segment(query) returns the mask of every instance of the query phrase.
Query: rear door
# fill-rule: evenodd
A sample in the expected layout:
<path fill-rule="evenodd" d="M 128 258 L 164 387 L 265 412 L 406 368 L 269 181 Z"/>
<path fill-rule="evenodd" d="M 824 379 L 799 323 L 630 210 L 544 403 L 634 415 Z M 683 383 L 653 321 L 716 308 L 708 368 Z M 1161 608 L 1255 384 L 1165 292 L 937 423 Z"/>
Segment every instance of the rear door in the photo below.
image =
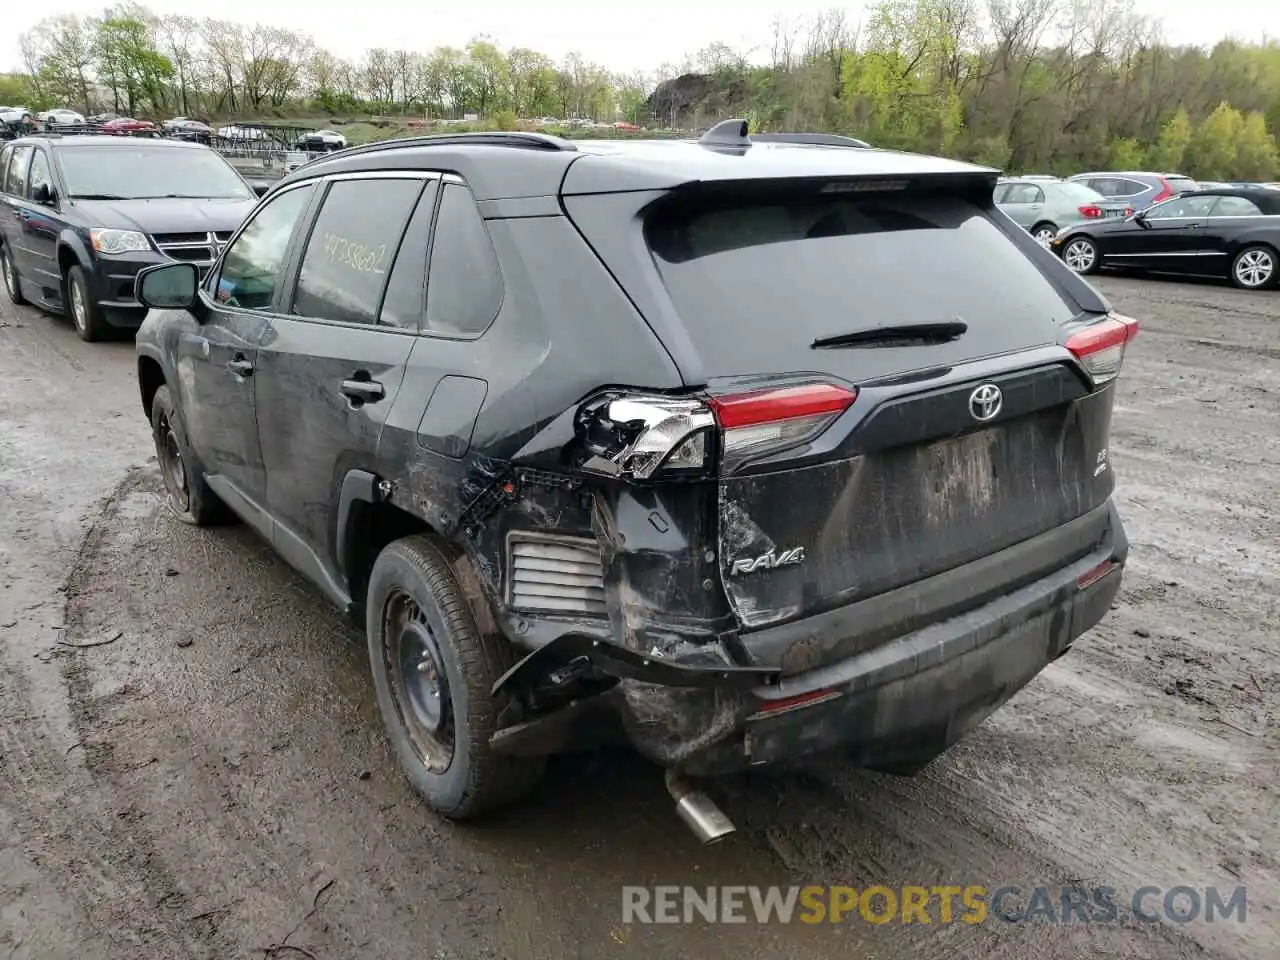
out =
<path fill-rule="evenodd" d="M 426 173 L 346 175 L 330 180 L 300 258 L 296 282 L 280 315 L 272 317 L 261 342 L 256 384 L 256 401 L 267 475 L 267 502 L 276 524 L 276 547 L 287 559 L 322 583 L 337 582 L 335 508 L 343 478 L 350 469 L 375 470 L 381 429 L 400 389 L 406 362 L 418 333 L 418 316 L 379 318 L 388 278 L 409 222 L 419 203 L 433 204 L 439 180 Z"/>
<path fill-rule="evenodd" d="M 658 275 L 709 375 L 707 390 L 721 403 L 771 386 L 819 382 L 858 390 L 856 401 L 813 438 L 790 442 L 785 430 L 768 422 L 748 427 L 732 445 L 747 452 L 731 464 L 722 456 L 719 505 L 721 574 L 728 596 L 745 629 L 775 624 L 879 594 L 961 565 L 1066 523 L 1105 501 L 1110 492 L 1110 473 L 1093 472 L 1105 451 L 1109 397 L 1087 416 L 1074 403 L 1089 391 L 1058 345 L 1064 329 L 1081 312 L 1050 264 L 1040 265 L 996 223 L 977 195 L 943 191 L 825 195 L 800 186 L 750 198 L 684 195 L 651 212 L 644 230 Z"/>
<path fill-rule="evenodd" d="M 11 261 L 19 274 L 30 282 L 30 265 L 27 251 L 26 220 L 29 215 L 25 195 L 32 150 L 31 145 L 11 145 L 8 151 L 9 160 L 4 183 L 4 196 L 5 244 Z"/>
<path fill-rule="evenodd" d="M 1041 187 L 1033 183 L 1011 183 L 1000 202 L 1001 209 L 1017 223 L 1025 229 L 1029 229 L 1043 218 L 1045 196 Z"/>

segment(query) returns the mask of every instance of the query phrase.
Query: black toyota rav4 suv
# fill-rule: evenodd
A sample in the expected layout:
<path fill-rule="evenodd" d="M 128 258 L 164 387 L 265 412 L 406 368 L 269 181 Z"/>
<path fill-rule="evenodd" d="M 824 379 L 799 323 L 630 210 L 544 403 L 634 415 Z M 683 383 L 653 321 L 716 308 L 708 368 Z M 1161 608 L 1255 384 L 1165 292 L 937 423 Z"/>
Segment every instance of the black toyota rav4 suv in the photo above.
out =
<path fill-rule="evenodd" d="M 188 261 L 206 270 L 226 240 L 256 203 L 257 193 L 224 158 L 206 147 L 186 142 L 106 136 L 48 135 L 21 138 L 0 149 L 0 273 L 10 299 L 17 304 L 32 303 L 55 313 L 69 313 L 81 338 L 96 341 L 114 328 L 131 329 L 140 325 L 145 314 L 134 293 L 135 274 L 144 266 L 174 260 Z"/>
<path fill-rule="evenodd" d="M 618 731 L 666 770 L 681 813 L 705 840 L 733 829 L 691 779 L 832 750 L 870 768 L 913 774 L 1000 705 L 1104 616 L 1118 589 L 1128 546 L 1115 508 L 1108 446 L 1116 378 L 1136 327 L 992 205 L 996 171 L 947 160 L 776 136 L 752 140 L 742 122 L 718 126 L 697 142 L 570 142 L 529 133 L 425 137 L 349 149 L 309 164 L 273 187 L 204 281 L 185 263 L 147 268 L 139 295 L 152 309 L 137 338 L 140 391 L 172 509 L 191 524 L 237 513 L 366 630 L 377 698 L 400 763 L 431 806 L 450 817 L 470 817 L 513 798 L 533 784 L 545 755 Z"/>

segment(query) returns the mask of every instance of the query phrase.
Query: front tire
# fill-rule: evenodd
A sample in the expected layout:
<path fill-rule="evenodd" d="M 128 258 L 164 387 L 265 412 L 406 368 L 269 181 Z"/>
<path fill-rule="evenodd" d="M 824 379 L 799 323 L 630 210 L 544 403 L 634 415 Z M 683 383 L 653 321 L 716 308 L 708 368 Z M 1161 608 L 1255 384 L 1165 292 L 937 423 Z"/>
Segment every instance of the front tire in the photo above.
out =
<path fill-rule="evenodd" d="M 1277 252 L 1269 247 L 1254 244 L 1241 250 L 1232 261 L 1230 278 L 1236 286 L 1243 289 L 1254 290 L 1266 289 L 1274 285 L 1277 279 Z"/>
<path fill-rule="evenodd" d="M 1057 235 L 1059 228 L 1054 224 L 1050 222 L 1044 222 L 1035 225 L 1030 232 L 1033 238 L 1043 247 L 1048 248 L 1053 238 Z"/>
<path fill-rule="evenodd" d="M 493 752 L 489 743 L 505 701 L 492 695 L 492 685 L 514 661 L 505 639 L 480 632 L 448 560 L 434 541 L 422 535 L 394 541 L 379 554 L 370 577 L 366 607 L 368 649 L 377 698 L 387 732 L 403 771 L 427 804 L 446 817 L 459 820 L 473 818 L 510 803 L 532 789 L 545 767 L 542 758 L 506 757 Z"/>
<path fill-rule="evenodd" d="M 1069 268 L 1074 272 L 1080 275 L 1088 275 L 1098 272 L 1101 258 L 1096 243 L 1087 237 L 1077 236 L 1067 240 L 1062 249 L 1062 258 Z"/>
<path fill-rule="evenodd" d="M 89 286 L 83 270 L 80 266 L 76 265 L 69 269 L 66 280 L 66 297 L 67 307 L 79 336 L 88 343 L 104 339 L 108 331 L 101 309 L 93 300 L 90 294 Z"/>
<path fill-rule="evenodd" d="M 22 294 L 16 267 L 5 246 L 0 246 L 0 269 L 7 295 L 13 304 L 17 306 L 27 305 L 29 302 Z"/>
<path fill-rule="evenodd" d="M 158 387 L 152 401 L 151 422 L 156 451 L 165 488 L 167 505 L 178 519 L 193 526 L 209 526 L 230 520 L 230 511 L 207 484 L 202 466 L 190 447 L 180 413 L 177 409 L 168 386 Z"/>

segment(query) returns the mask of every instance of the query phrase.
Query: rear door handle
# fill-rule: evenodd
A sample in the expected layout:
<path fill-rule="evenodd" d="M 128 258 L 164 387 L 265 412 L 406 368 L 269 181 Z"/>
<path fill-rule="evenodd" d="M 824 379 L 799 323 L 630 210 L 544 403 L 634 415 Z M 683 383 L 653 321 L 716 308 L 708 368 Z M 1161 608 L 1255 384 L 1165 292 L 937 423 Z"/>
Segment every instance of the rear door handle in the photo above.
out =
<path fill-rule="evenodd" d="M 340 392 L 354 402 L 365 403 L 374 403 L 384 398 L 385 390 L 382 384 L 368 379 L 347 379 L 342 382 Z"/>
<path fill-rule="evenodd" d="M 240 356 L 237 357 L 226 364 L 228 370 L 240 377 L 248 377 L 252 375 L 254 371 L 254 366 L 252 362 Z"/>

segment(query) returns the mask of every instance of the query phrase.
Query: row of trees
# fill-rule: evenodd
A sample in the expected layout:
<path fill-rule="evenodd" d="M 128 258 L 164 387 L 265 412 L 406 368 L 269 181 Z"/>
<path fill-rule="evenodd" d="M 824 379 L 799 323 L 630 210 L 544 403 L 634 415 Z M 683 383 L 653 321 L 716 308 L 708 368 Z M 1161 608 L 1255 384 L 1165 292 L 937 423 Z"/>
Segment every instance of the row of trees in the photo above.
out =
<path fill-rule="evenodd" d="M 663 66 L 651 74 L 617 75 L 575 53 L 558 62 L 530 48 L 502 49 L 488 39 L 433 50 L 373 49 L 357 62 L 337 57 L 298 31 L 154 13 L 134 4 L 108 8 L 98 17 L 52 16 L 21 37 L 29 100 L 130 112 L 252 117 L 364 112 L 435 116 L 579 116 L 695 129 L 727 116 L 746 116 L 755 128 L 846 132 L 885 146 L 949 154 L 1015 170 L 1069 172 L 1085 167 L 1147 167 L 1185 171 L 1202 178 L 1278 178 L 1280 171 L 1274 134 L 1280 130 L 1280 43 L 1222 41 L 1209 50 L 1163 44 L 1157 24 L 1133 11 L 1132 0 L 880 0 L 856 23 L 839 10 L 804 20 L 777 20 L 766 49 L 738 51 L 716 43 L 680 64 Z"/>
<path fill-rule="evenodd" d="M 575 53 L 558 63 L 540 52 L 520 47 L 504 51 L 487 38 L 478 38 L 463 48 L 443 46 L 428 52 L 383 48 L 369 50 L 360 61 L 345 60 L 317 46 L 309 36 L 289 29 L 175 15 L 157 16 L 144 6 L 131 3 L 105 9 L 100 17 L 52 16 L 20 37 L 29 99 L 42 105 L 55 103 L 89 111 L 104 108 L 127 113 L 244 116 L 309 108 L 329 112 L 367 111 L 441 117 L 512 112 L 519 116 L 539 116 L 647 119 L 648 79 L 615 74 Z"/>

